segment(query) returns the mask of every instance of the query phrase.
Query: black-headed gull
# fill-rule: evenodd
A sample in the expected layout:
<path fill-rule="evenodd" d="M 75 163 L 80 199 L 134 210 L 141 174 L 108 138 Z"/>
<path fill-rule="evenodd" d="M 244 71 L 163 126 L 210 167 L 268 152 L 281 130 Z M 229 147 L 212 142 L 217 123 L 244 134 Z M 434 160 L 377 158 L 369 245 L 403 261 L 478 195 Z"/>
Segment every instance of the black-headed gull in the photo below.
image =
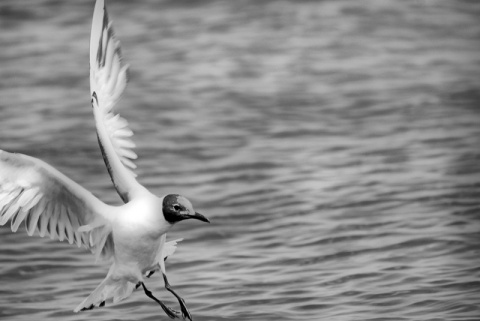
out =
<path fill-rule="evenodd" d="M 74 311 L 78 311 L 105 305 L 106 301 L 112 299 L 116 303 L 130 296 L 134 289 L 142 286 L 146 295 L 156 301 L 170 318 L 178 317 L 178 313 L 153 296 L 145 286 L 143 278 L 161 269 L 166 289 L 177 298 L 184 318 L 192 319 L 183 299 L 172 289 L 167 279 L 164 260 L 175 251 L 177 241 L 166 242 L 166 232 L 177 222 L 190 218 L 208 222 L 207 217 L 195 212 L 189 200 L 179 194 L 170 194 L 159 198 L 138 183 L 133 172 L 136 155 L 131 149 L 135 146 L 129 138 L 132 134 L 126 121 L 114 112 L 113 108 L 127 85 L 127 66 L 122 63 L 119 43 L 116 39 L 103 0 L 97 0 L 93 16 L 90 46 L 90 89 L 99 145 L 114 186 L 125 204 L 121 206 L 111 206 L 102 202 L 85 189 L 43 161 L 26 155 L 5 152 L 0 150 L 0 226 L 11 220 L 12 231 L 16 232 L 21 223 L 25 222 L 27 233 L 31 236 L 37 230 L 41 237 L 48 235 L 53 239 L 66 240 L 89 249 L 100 259 L 114 261 L 106 277 L 98 286 Z"/>

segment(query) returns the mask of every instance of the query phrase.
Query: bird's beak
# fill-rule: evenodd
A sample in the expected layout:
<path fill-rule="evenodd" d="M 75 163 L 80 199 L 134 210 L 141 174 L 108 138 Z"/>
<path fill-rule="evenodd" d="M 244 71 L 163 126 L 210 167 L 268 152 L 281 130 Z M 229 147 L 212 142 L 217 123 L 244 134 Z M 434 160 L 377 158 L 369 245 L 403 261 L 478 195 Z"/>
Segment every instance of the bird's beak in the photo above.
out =
<path fill-rule="evenodd" d="M 197 219 L 204 222 L 210 223 L 210 221 L 203 215 L 197 212 L 195 212 L 195 215 L 187 215 L 187 218 Z"/>

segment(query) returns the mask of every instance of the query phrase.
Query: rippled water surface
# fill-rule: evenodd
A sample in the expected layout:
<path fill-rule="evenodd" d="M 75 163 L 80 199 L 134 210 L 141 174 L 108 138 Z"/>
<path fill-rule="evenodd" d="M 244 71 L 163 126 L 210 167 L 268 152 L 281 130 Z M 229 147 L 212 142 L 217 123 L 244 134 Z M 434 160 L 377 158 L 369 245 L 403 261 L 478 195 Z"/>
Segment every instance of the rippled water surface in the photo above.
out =
<path fill-rule="evenodd" d="M 186 195 L 213 223 L 185 222 L 175 226 L 168 239 L 185 237 L 176 254 L 166 262 L 170 281 L 185 298 L 196 320 L 480 320 L 480 4 L 476 1 L 241 1 L 111 1 L 107 2 L 126 61 L 131 65 L 131 82 L 118 109 L 129 121 L 136 135 L 139 180 L 157 194 L 176 192 Z M 4 149 L 28 154 L 46 160 L 109 204 L 121 204 L 112 187 L 97 146 L 88 88 L 88 47 L 93 1 L 1 0 L 0 5 L 0 147 Z M 13 234 L 7 226 L 0 228 L 0 320 L 168 320 L 159 307 L 139 290 L 121 304 L 78 314 L 71 312 L 105 276 L 108 266 L 96 265 L 90 253 L 67 244 L 29 236 L 23 231 Z M 156 295 L 178 309 L 175 299 L 163 289 L 163 281 L 157 275 L 146 282 Z"/>

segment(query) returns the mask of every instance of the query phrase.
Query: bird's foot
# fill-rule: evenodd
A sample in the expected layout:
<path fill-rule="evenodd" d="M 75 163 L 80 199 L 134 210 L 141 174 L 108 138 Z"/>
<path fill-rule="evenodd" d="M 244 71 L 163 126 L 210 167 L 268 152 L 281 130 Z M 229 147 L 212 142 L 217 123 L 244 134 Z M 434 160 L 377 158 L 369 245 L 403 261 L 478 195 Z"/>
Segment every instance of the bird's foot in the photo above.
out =
<path fill-rule="evenodd" d="M 168 316 L 172 319 L 179 318 L 177 317 L 181 314 L 179 312 L 165 305 L 161 305 L 162 308 L 167 315 Z"/>
<path fill-rule="evenodd" d="M 188 318 L 191 321 L 193 321 L 192 317 L 187 307 L 184 299 L 182 298 L 181 298 L 178 300 L 181 308 L 183 318 L 186 319 Z"/>
<path fill-rule="evenodd" d="M 140 285 L 143 286 L 144 291 L 146 295 L 152 299 L 160 305 L 165 313 L 171 318 L 173 319 L 178 318 L 178 317 L 180 313 L 177 311 L 167 306 L 160 300 L 159 300 L 148 290 L 143 282 L 139 282 Z"/>
<path fill-rule="evenodd" d="M 170 285 L 168 281 L 167 277 L 165 273 L 162 273 L 163 275 L 164 280 L 165 288 L 170 292 L 176 297 L 181 308 L 183 318 L 186 319 L 188 318 L 191 321 L 193 321 L 192 317 L 186 305 L 185 300 L 176 293 Z"/>

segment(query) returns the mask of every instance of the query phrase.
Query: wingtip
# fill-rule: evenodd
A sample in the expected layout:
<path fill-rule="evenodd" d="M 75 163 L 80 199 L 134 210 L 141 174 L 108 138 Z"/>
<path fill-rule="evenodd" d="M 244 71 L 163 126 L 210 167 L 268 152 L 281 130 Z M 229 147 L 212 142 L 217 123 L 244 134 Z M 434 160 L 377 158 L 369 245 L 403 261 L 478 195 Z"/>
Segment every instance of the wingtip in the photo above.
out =
<path fill-rule="evenodd" d="M 90 66 L 93 66 L 97 57 L 99 50 L 99 41 L 101 37 L 105 23 L 109 24 L 108 23 L 108 15 L 104 1 L 105 0 L 97 0 L 95 6 L 92 20 L 92 24 L 90 42 Z"/>

